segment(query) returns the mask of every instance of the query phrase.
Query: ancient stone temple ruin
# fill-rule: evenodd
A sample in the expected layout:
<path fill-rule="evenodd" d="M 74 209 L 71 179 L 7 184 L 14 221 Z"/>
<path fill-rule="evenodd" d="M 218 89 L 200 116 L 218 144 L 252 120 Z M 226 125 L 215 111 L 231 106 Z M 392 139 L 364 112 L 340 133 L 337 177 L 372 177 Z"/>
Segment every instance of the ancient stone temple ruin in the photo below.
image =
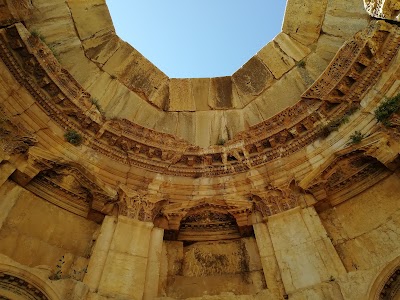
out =
<path fill-rule="evenodd" d="M 281 33 L 231 76 L 215 78 L 185 79 L 169 78 L 131 46 L 116 35 L 105 0 L 0 0 L 0 299 L 82 300 L 135 299 L 218 299 L 267 300 L 288 299 L 333 300 L 400 299 L 400 36 L 398 0 L 288 0 Z"/>

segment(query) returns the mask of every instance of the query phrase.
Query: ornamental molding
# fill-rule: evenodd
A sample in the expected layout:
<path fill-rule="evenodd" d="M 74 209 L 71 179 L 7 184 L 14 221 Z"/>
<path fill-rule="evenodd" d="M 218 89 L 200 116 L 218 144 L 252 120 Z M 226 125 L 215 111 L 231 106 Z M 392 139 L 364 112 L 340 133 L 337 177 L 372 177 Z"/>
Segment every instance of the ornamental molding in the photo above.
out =
<path fill-rule="evenodd" d="M 17 81 L 28 90 L 36 102 L 51 119 L 63 129 L 75 130 L 83 137 L 84 145 L 116 161 L 132 166 L 169 175 L 192 177 L 210 177 L 228 175 L 244 172 L 280 158 L 290 156 L 320 138 L 325 124 L 344 115 L 355 106 L 387 67 L 397 52 L 400 41 L 400 28 L 378 20 L 356 35 L 341 48 L 326 70 L 297 103 L 264 122 L 251 127 L 245 132 L 239 133 L 224 145 L 202 148 L 192 145 L 174 136 L 145 128 L 127 120 L 107 120 L 91 101 L 91 95 L 81 87 L 78 83 L 58 62 L 49 48 L 36 37 L 31 35 L 22 24 L 18 23 L 0 31 L 0 56 Z"/>
<path fill-rule="evenodd" d="M 117 196 L 116 192 L 101 181 L 89 171 L 84 168 L 81 164 L 69 161 L 37 147 L 32 147 L 27 154 L 27 158 L 25 162 L 18 166 L 17 171 L 12 174 L 11 178 L 15 181 L 23 186 L 28 190 L 48 201 L 76 214 L 86 217 L 92 212 L 99 214 L 107 203 L 112 202 Z"/>

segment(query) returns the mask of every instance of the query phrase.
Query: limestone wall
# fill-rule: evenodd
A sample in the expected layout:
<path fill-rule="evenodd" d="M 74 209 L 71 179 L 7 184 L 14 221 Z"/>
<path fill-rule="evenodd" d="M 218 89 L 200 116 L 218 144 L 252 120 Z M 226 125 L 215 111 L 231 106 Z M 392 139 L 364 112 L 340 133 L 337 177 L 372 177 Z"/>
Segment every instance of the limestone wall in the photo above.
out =
<path fill-rule="evenodd" d="M 63 259 L 61 276 L 65 276 L 79 273 L 79 277 L 83 277 L 88 259 L 91 253 L 92 241 L 99 225 L 93 222 L 68 212 L 39 198 L 11 181 L 7 181 L 0 189 L 0 253 L 5 255 L 19 263 L 32 267 L 43 265 L 57 271 L 56 265 Z"/>
<path fill-rule="evenodd" d="M 327 231 L 345 266 L 348 271 L 364 270 L 376 267 L 387 263 L 400 255 L 399 239 L 400 231 L 400 197 L 399 193 L 400 179 L 397 175 L 392 175 L 370 189 L 356 196 L 352 199 L 331 209 L 321 213 L 322 222 Z"/>

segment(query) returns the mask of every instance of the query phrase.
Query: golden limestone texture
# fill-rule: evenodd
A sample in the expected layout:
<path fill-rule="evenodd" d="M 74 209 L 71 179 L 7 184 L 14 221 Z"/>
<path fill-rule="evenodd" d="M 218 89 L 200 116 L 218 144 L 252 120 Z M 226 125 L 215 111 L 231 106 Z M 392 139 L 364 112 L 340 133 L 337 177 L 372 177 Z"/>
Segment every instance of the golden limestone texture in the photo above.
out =
<path fill-rule="evenodd" d="M 176 300 L 180 299 L 251 300 L 309 299 L 316 300 L 375 300 L 400 299 L 400 35 L 398 1 L 326 0 L 288 0 L 281 32 L 230 77 L 170 79 L 135 49 L 117 36 L 105 0 L 0 0 L 0 299 L 33 300 Z"/>

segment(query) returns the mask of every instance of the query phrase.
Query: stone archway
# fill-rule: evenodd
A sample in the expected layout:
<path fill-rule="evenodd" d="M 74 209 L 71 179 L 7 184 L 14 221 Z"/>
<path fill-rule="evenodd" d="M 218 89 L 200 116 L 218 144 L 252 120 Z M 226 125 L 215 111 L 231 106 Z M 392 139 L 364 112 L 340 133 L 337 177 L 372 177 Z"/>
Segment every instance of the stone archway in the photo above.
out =
<path fill-rule="evenodd" d="M 370 289 L 369 298 L 371 300 L 400 300 L 400 257 L 398 257 L 385 267 L 377 277 L 372 285 Z"/>
<path fill-rule="evenodd" d="M 61 300 L 58 296 L 48 284 L 37 276 L 30 272 L 13 266 L 9 265 L 0 264 L 0 299 L 21 300 Z"/>

